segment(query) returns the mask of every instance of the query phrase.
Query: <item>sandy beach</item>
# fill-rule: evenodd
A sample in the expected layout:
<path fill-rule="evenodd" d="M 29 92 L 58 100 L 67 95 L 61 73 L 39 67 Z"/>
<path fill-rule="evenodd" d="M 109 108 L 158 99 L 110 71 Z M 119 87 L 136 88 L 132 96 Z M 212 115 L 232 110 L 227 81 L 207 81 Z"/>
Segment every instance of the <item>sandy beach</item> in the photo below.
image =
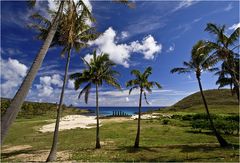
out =
<path fill-rule="evenodd" d="M 85 129 L 94 128 L 96 127 L 96 116 L 78 115 L 68 115 L 66 116 L 61 118 L 60 122 L 60 126 L 59 131 L 73 129 L 77 128 L 81 128 Z M 130 117 L 113 117 L 104 119 L 100 119 L 100 125 L 101 127 L 102 123 L 109 122 L 121 122 L 130 120 L 134 120 L 138 119 L 138 115 L 133 115 Z M 39 131 L 43 133 L 48 132 L 53 132 L 55 127 L 55 122 L 53 123 L 42 126 L 39 130 Z M 158 118 L 159 116 L 160 115 L 150 114 L 143 114 L 142 116 L 141 114 L 141 119 L 147 119 Z"/>
<path fill-rule="evenodd" d="M 60 123 L 59 131 L 78 128 L 92 128 L 96 127 L 96 116 L 92 116 L 78 115 L 68 115 L 66 116 L 61 118 Z M 55 127 L 55 122 L 53 123 L 42 126 L 39 130 L 39 131 L 44 133 L 47 132 L 53 132 Z M 100 121 L 100 126 L 101 124 L 101 119 Z"/>

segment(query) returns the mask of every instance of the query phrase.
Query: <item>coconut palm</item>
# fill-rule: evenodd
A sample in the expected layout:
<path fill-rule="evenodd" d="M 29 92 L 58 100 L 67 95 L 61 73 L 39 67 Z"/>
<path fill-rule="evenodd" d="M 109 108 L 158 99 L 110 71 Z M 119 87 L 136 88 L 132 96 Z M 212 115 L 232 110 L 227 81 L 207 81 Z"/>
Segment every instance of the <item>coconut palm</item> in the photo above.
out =
<path fill-rule="evenodd" d="M 216 41 L 208 41 L 208 47 L 214 51 L 212 55 L 218 59 L 218 60 L 223 61 L 225 65 L 225 69 L 231 77 L 233 81 L 232 81 L 234 86 L 237 90 L 236 93 L 237 91 L 238 101 L 239 99 L 239 73 L 235 71 L 238 70 L 238 64 L 237 66 L 234 59 L 239 58 L 239 54 L 235 52 L 238 47 L 239 49 L 239 41 L 240 29 L 239 27 L 233 31 L 234 32 L 229 35 L 225 34 L 225 26 L 217 26 L 216 24 L 208 23 L 206 28 L 205 31 L 207 31 L 215 35 L 216 37 Z"/>
<path fill-rule="evenodd" d="M 1 144 L 2 144 L 7 133 L 11 125 L 15 120 L 20 109 L 27 95 L 30 88 L 43 61 L 52 41 L 55 34 L 63 11 L 64 1 L 61 1 L 56 15 L 53 19 L 52 21 L 52 25 L 49 29 L 47 33 L 46 39 L 45 39 L 43 44 L 38 53 L 29 70 L 20 87 L 10 103 L 10 105 L 3 116 L 1 122 Z M 33 0 L 31 2 L 32 6 L 33 5 L 35 1 Z"/>
<path fill-rule="evenodd" d="M 96 97 L 96 116 L 97 120 L 96 137 L 96 149 L 101 148 L 100 142 L 99 131 L 99 111 L 98 96 L 98 92 L 99 86 L 101 86 L 104 82 L 107 84 L 119 89 L 120 90 L 121 88 L 117 81 L 115 77 L 120 74 L 116 71 L 112 70 L 112 67 L 116 64 L 109 60 L 109 56 L 105 53 L 101 53 L 101 54 L 97 56 L 95 51 L 94 51 L 92 56 L 94 57 L 88 63 L 83 57 L 82 59 L 88 68 L 84 69 L 82 73 L 75 73 L 69 76 L 71 77 L 69 78 L 75 80 L 74 85 L 75 83 L 75 90 L 77 90 L 84 84 L 86 84 L 82 90 L 81 90 L 79 95 L 78 98 L 82 97 L 80 96 L 84 94 L 85 94 L 85 104 L 86 102 L 87 104 L 90 91 L 90 90 L 94 84 L 95 85 Z"/>
<path fill-rule="evenodd" d="M 138 70 L 133 70 L 132 69 L 131 74 L 135 76 L 135 79 L 129 80 L 126 84 L 127 87 L 131 87 L 129 91 L 129 95 L 130 95 L 133 89 L 139 89 L 140 93 L 139 102 L 138 119 L 138 122 L 137 133 L 135 141 L 134 148 L 138 148 L 139 147 L 140 137 L 140 125 L 141 113 L 142 99 L 142 95 L 143 93 L 146 103 L 148 104 L 146 92 L 150 93 L 152 92 L 151 87 L 152 89 L 155 85 L 156 86 L 159 88 L 161 88 L 160 84 L 154 81 L 148 81 L 148 77 L 152 74 L 152 69 L 151 67 L 147 67 L 145 71 L 142 73 Z"/>
<path fill-rule="evenodd" d="M 184 67 L 176 68 L 172 69 L 171 72 L 172 73 L 179 73 L 177 74 L 185 73 L 189 73 L 193 72 L 197 75 L 196 76 L 201 94 L 202 98 L 207 114 L 211 127 L 215 135 L 221 146 L 221 147 L 225 147 L 229 145 L 228 144 L 225 139 L 221 137 L 221 136 L 217 131 L 215 127 L 208 108 L 207 102 L 204 95 L 202 86 L 201 81 L 201 73 L 204 71 L 209 71 L 211 72 L 216 71 L 216 68 L 211 68 L 211 66 L 215 65 L 217 61 L 214 57 L 208 55 L 211 49 L 207 48 L 207 43 L 203 41 L 199 41 L 193 46 L 191 54 L 191 60 L 188 62 L 183 62 Z"/>
<path fill-rule="evenodd" d="M 95 28 L 92 28 L 88 25 L 86 25 L 85 21 L 88 17 L 87 18 L 88 15 L 84 12 L 88 12 L 87 8 L 80 13 L 80 15 L 77 11 L 78 6 L 79 8 L 79 3 L 75 4 L 74 1 L 68 1 L 67 3 L 68 7 L 66 8 L 65 12 L 62 17 L 58 30 L 52 43 L 52 46 L 62 46 L 63 48 L 61 52 L 62 57 L 63 56 L 67 53 L 67 60 L 65 68 L 65 72 L 63 84 L 59 103 L 58 105 L 56 121 L 51 150 L 47 159 L 47 161 L 54 161 L 56 158 L 57 146 L 58 136 L 59 126 L 62 109 L 62 105 L 64 97 L 64 92 L 65 88 L 68 78 L 68 71 L 70 62 L 70 58 L 72 49 L 74 49 L 78 52 L 83 48 L 87 46 L 87 42 L 91 40 L 93 40 L 97 38 L 97 34 L 93 32 Z M 41 38 L 45 36 L 44 28 L 40 28 L 42 29 L 39 38 Z M 36 17 L 40 18 L 46 21 L 46 20 L 39 16 Z"/>

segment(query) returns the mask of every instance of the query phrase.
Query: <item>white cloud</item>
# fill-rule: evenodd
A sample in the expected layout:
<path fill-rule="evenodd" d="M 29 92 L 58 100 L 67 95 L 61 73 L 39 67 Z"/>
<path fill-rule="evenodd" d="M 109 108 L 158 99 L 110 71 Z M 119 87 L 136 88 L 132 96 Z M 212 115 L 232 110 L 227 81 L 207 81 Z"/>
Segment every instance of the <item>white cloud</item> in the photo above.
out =
<path fill-rule="evenodd" d="M 232 3 L 228 4 L 228 6 L 223 10 L 226 11 L 230 11 L 233 7 Z"/>
<path fill-rule="evenodd" d="M 122 39 L 124 39 L 128 37 L 129 35 L 129 33 L 125 31 L 122 31 L 120 37 Z"/>
<path fill-rule="evenodd" d="M 115 40 L 116 36 L 116 33 L 110 26 L 99 38 L 92 42 L 89 43 L 92 45 L 97 45 L 98 47 L 101 52 L 104 52 L 109 54 L 109 58 L 117 64 L 120 64 L 124 66 L 125 67 L 129 67 L 128 60 L 130 56 L 128 48 L 129 47 L 125 44 L 116 44 Z M 88 58 L 90 57 L 89 55 Z"/>
<path fill-rule="evenodd" d="M 175 50 L 175 44 L 174 44 L 170 46 L 169 47 L 166 52 L 169 53 Z"/>
<path fill-rule="evenodd" d="M 136 52 L 142 53 L 144 54 L 144 58 L 147 59 L 154 59 L 154 55 L 158 53 L 159 52 L 161 52 L 162 46 L 161 44 L 157 44 L 157 43 L 154 38 L 150 35 L 146 37 L 145 37 L 140 44 L 138 41 L 132 42 L 130 46 L 131 46 L 131 51 Z"/>
<path fill-rule="evenodd" d="M 126 98 L 126 102 L 129 102 L 129 98 L 127 96 Z"/>
<path fill-rule="evenodd" d="M 74 84 L 74 80 L 69 79 L 68 82 L 68 88 L 70 89 L 74 89 L 75 88 Z"/>
<path fill-rule="evenodd" d="M 26 65 L 23 64 L 18 61 L 19 60 L 8 58 L 8 60 L 5 60 L 0 57 L 1 65 L 1 76 L 4 82 L 1 82 L 1 88 L 2 96 L 7 97 L 8 97 L 12 96 L 15 92 L 17 87 L 21 84 L 23 77 L 25 77 L 26 73 L 27 73 L 27 69 Z"/>
<path fill-rule="evenodd" d="M 240 28 L 240 22 L 236 24 L 234 24 L 230 27 L 227 29 L 232 30 L 236 30 L 239 26 Z"/>
<path fill-rule="evenodd" d="M 145 59 L 153 59 L 156 54 L 160 52 L 161 52 L 162 46 L 162 45 L 157 43 L 154 38 L 150 35 L 144 38 L 141 42 L 137 41 L 134 41 L 129 44 L 131 45 L 123 44 L 117 44 L 116 39 L 116 31 L 113 30 L 111 26 L 97 39 L 89 43 L 91 45 L 97 45 L 98 49 L 98 53 L 103 52 L 107 53 L 109 54 L 109 58 L 117 64 L 123 65 L 125 67 L 129 67 L 129 64 L 130 54 L 134 52 L 142 53 L 143 54 Z M 85 58 L 88 62 L 92 57 L 89 53 L 85 57 Z"/>
<path fill-rule="evenodd" d="M 40 84 L 37 84 L 35 85 L 37 89 L 39 92 L 38 96 L 50 96 L 53 92 L 54 88 L 53 88 L 54 86 L 58 87 L 62 87 L 62 84 L 63 80 L 62 82 L 61 77 L 59 74 L 55 74 L 51 76 L 46 76 L 40 77 Z"/>
<path fill-rule="evenodd" d="M 180 1 L 180 3 L 171 11 L 174 12 L 175 12 L 181 9 L 190 7 L 192 5 L 197 2 L 193 0 L 182 0 L 184 1 Z"/>

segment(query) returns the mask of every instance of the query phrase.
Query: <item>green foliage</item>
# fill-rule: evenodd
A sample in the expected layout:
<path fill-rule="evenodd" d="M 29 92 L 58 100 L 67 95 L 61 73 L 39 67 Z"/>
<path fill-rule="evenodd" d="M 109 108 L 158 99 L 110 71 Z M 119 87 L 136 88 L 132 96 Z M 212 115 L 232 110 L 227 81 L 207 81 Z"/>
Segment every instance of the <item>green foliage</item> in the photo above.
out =
<path fill-rule="evenodd" d="M 93 84 L 100 86 L 105 82 L 105 83 L 114 87 L 120 90 L 121 90 L 120 84 L 119 84 L 117 79 L 115 78 L 120 74 L 116 71 L 112 69 L 115 65 L 116 64 L 109 59 L 109 55 L 105 53 L 101 53 L 100 55 L 96 55 L 96 49 L 93 53 L 93 58 L 88 63 L 83 57 L 82 59 L 86 65 L 86 69 L 81 73 L 75 73 L 70 75 L 70 79 L 74 79 L 75 90 L 77 90 L 84 84 L 85 84 L 84 88 L 80 91 L 79 97 L 80 99 L 81 95 L 85 94 L 85 103 L 89 102 L 88 101 L 88 96 L 92 87 Z"/>
<path fill-rule="evenodd" d="M 167 125 L 168 124 L 170 120 L 168 119 L 163 119 L 162 122 L 163 125 Z"/>
<path fill-rule="evenodd" d="M 214 120 L 214 124 L 217 130 L 224 133 L 225 134 L 239 134 L 239 115 L 229 116 L 223 116 L 211 115 L 213 120 Z M 189 119 L 186 120 L 190 120 L 191 120 L 192 127 L 193 129 L 197 129 L 201 131 L 202 130 L 211 130 L 211 127 L 206 114 L 197 114 L 193 115 L 188 115 Z M 182 119 L 185 120 L 187 119 Z"/>
<path fill-rule="evenodd" d="M 47 116 L 52 118 L 56 116 L 57 106 L 57 104 L 51 103 L 46 103 L 30 102 L 26 101 L 28 102 L 24 102 L 18 115 L 18 118 L 31 118 L 39 116 Z M 71 107 L 66 107 L 66 105 L 63 105 L 64 113 L 65 114 L 79 114 L 85 112 L 82 110 Z M 2 98 L 1 99 L 1 116 L 3 116 L 10 104 L 10 99 Z"/>

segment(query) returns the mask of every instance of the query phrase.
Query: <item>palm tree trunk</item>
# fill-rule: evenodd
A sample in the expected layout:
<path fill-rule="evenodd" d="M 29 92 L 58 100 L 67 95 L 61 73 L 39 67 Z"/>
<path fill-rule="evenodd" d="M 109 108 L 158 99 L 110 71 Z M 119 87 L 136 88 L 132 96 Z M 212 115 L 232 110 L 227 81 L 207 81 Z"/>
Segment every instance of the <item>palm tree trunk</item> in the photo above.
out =
<path fill-rule="evenodd" d="M 201 94 L 202 98 L 207 114 L 210 124 L 211 127 L 217 139 L 221 146 L 221 147 L 225 147 L 229 145 L 226 141 L 217 131 L 212 120 L 211 116 L 209 112 L 208 106 L 204 95 L 203 92 L 201 82 L 201 80 L 199 76 L 197 76 L 197 78 Z"/>
<path fill-rule="evenodd" d="M 6 111 L 5 115 L 2 117 L 1 124 L 1 144 L 3 144 L 4 139 L 7 133 L 9 128 L 16 118 L 19 111 L 26 97 L 34 79 L 35 79 L 37 73 L 42 64 L 42 63 L 51 44 L 53 38 L 56 32 L 63 8 L 64 1 L 61 1 L 61 3 L 59 7 L 58 12 L 56 16 L 53 21 L 52 25 L 48 33 L 47 37 L 42 46 L 32 65 L 22 83 L 20 87 L 12 100 L 10 105 Z"/>
<path fill-rule="evenodd" d="M 140 134 L 140 127 L 141 113 L 141 108 L 142 94 L 142 89 L 140 89 L 139 105 L 138 116 L 138 120 L 137 135 L 136 136 L 134 148 L 139 148 Z"/>
<path fill-rule="evenodd" d="M 68 55 L 65 69 L 65 73 L 62 89 L 60 99 L 59 105 L 58 105 L 56 121 L 55 128 L 54 132 L 52 145 L 51 150 L 47 159 L 46 162 L 51 162 L 56 160 L 57 147 L 58 137 L 59 129 L 60 119 L 62 111 L 62 103 L 63 103 L 65 87 L 68 79 L 68 72 L 70 60 L 71 51 L 71 47 L 68 51 Z"/>
<path fill-rule="evenodd" d="M 101 148 L 99 134 L 99 112 L 98 97 L 98 85 L 96 82 L 96 113 L 97 121 L 96 136 L 96 149 L 100 149 Z"/>

